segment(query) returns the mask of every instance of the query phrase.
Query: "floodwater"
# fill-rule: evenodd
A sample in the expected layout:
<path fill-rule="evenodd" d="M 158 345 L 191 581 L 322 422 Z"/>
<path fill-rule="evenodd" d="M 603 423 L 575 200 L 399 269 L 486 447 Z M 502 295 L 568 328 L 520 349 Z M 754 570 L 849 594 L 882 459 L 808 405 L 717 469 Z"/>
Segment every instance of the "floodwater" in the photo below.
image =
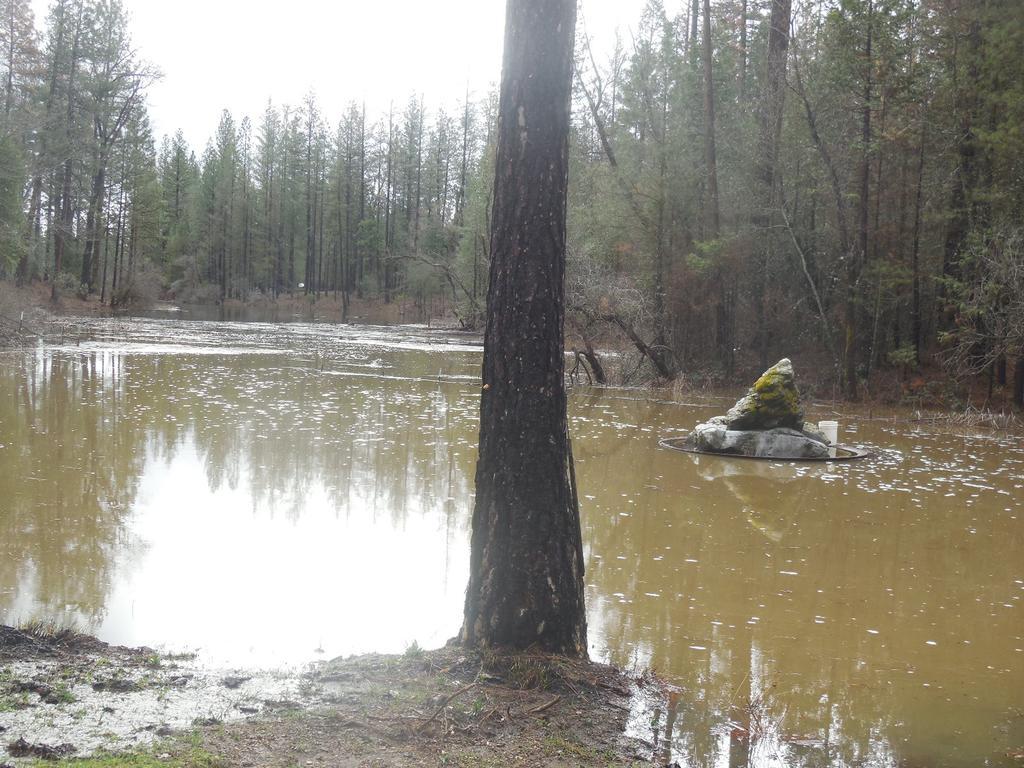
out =
<path fill-rule="evenodd" d="M 477 422 L 480 347 L 475 339 L 426 329 L 144 320 L 75 320 L 60 344 L 0 354 L 0 622 L 38 618 L 71 623 L 112 643 L 198 650 L 209 664 L 274 666 L 352 653 L 438 646 L 458 631 L 467 569 Z M 729 405 L 727 401 L 654 399 L 637 392 L 580 388 L 571 394 L 571 425 L 581 501 L 592 658 L 630 667 L 655 669 L 677 687 L 667 701 L 637 711 L 632 730 L 683 766 L 1012 766 L 1024 745 L 1024 453 L 1021 436 L 841 414 L 841 441 L 873 447 L 875 455 L 859 462 L 800 465 L 691 456 L 657 447 L 659 437 L 678 435 Z M 811 418 L 834 415 L 811 407 Z"/>

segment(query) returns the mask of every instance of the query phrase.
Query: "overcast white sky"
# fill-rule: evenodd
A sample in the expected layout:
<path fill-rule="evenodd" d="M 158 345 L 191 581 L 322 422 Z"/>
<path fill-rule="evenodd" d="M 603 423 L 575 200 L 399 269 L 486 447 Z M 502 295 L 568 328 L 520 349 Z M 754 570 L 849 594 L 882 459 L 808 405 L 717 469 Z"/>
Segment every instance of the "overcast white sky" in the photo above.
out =
<path fill-rule="evenodd" d="M 499 79 L 505 0 L 122 0 L 132 16 L 133 41 L 143 57 L 159 67 L 165 77 L 150 90 L 150 113 L 157 136 L 182 128 L 189 142 L 200 151 L 214 131 L 222 109 L 228 108 L 239 121 L 246 114 L 256 120 L 271 97 L 276 104 L 297 104 L 312 88 L 329 122 L 336 122 L 349 99 L 366 100 L 370 113 L 385 111 L 391 98 L 403 105 L 411 93 L 422 92 L 428 107 L 460 101 L 468 81 L 472 97 L 480 97 Z M 626 41 L 647 0 L 582 0 L 582 13 L 595 46 L 611 49 L 617 27 Z M 50 0 L 32 0 L 38 20 L 43 20 Z M 673 13 L 681 0 L 668 0 L 668 11 Z"/>

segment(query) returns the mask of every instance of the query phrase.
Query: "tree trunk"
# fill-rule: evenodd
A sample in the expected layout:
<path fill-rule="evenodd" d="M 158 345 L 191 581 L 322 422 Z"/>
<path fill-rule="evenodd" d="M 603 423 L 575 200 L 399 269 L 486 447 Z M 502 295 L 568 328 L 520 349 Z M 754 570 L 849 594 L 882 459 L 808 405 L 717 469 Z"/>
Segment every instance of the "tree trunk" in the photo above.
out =
<path fill-rule="evenodd" d="M 708 198 L 707 204 L 708 239 L 718 239 L 720 232 L 720 220 L 715 135 L 715 119 L 712 42 L 711 37 L 710 0 L 703 0 L 703 29 L 702 54 L 704 89 L 704 106 L 705 118 L 704 143 Z"/>
<path fill-rule="evenodd" d="M 325 158 L 322 158 L 317 196 L 318 204 L 317 227 L 317 255 L 318 271 L 316 291 L 318 299 L 322 290 L 326 294 L 324 266 L 324 221 L 326 189 L 325 179 L 326 175 Z"/>
<path fill-rule="evenodd" d="M 872 49 L 873 1 L 869 0 L 867 8 L 867 26 L 865 42 L 865 74 L 862 98 L 862 116 L 860 178 L 858 200 L 858 245 L 853 257 L 848 260 L 846 272 L 845 301 L 845 360 L 844 389 L 848 400 L 856 400 L 858 396 L 857 375 L 858 346 L 857 341 L 857 294 L 861 268 L 866 259 L 868 250 L 868 227 L 871 143 Z"/>
<path fill-rule="evenodd" d="M 960 65 L 956 57 L 960 46 L 954 46 L 953 58 L 948 64 L 953 85 L 953 110 L 958 122 L 956 137 L 957 162 L 954 168 L 949 207 L 950 215 L 943 248 L 943 277 L 957 279 L 962 277 L 960 262 L 960 252 L 971 226 L 971 211 L 975 203 L 975 191 L 978 179 L 976 160 L 978 145 L 974 124 L 978 106 L 977 102 L 978 76 L 977 63 L 981 41 L 980 21 L 975 17 L 970 23 L 967 38 L 967 84 L 961 84 L 958 72 Z M 946 325 L 953 323 L 953 313 L 948 311 Z M 972 6 L 966 3 L 959 12 L 967 13 Z M 940 283 L 940 291 L 944 293 L 944 289 Z"/>
<path fill-rule="evenodd" d="M 880 232 L 881 204 L 886 186 L 883 171 L 884 152 L 881 145 L 876 150 L 876 163 L 873 219 L 871 227 L 871 262 L 876 263 L 879 257 L 880 245 L 883 239 Z M 878 337 L 881 320 L 884 277 L 879 273 L 876 278 L 876 290 L 874 308 L 872 315 L 872 332 L 866 360 L 866 378 L 869 382 L 874 371 L 880 346 Z M 886 133 L 886 122 L 888 101 L 886 89 L 883 84 L 879 90 L 881 103 L 878 125 L 878 135 L 883 138 Z M 867 261 L 868 255 L 866 251 L 864 255 Z"/>
<path fill-rule="evenodd" d="M 101 233 L 103 228 L 102 217 L 106 185 L 105 174 L 107 160 L 105 150 L 102 150 L 98 161 L 98 165 L 93 178 L 92 192 L 86 222 L 86 240 L 83 252 L 81 275 L 81 284 L 88 286 L 89 291 L 94 291 L 97 278 Z"/>
<path fill-rule="evenodd" d="M 60 295 L 59 280 L 63 265 L 63 261 L 67 240 L 72 232 L 73 209 L 71 197 L 72 169 L 72 161 L 69 157 L 64 163 L 63 167 L 59 211 L 59 222 L 55 235 L 53 281 L 51 287 L 51 300 L 55 303 L 59 301 Z"/>
<path fill-rule="evenodd" d="M 421 96 L 418 120 L 416 159 L 415 194 L 414 205 L 415 203 L 413 229 L 413 252 L 419 254 L 419 242 L 420 220 L 422 169 L 422 146 L 424 117 L 423 102 L 423 97 Z"/>
<path fill-rule="evenodd" d="M 359 209 L 359 215 L 357 221 L 357 227 L 362 223 L 365 217 L 366 193 L 366 167 L 365 118 L 365 101 L 361 108 L 360 127 L 360 148 L 359 185 L 360 192 Z M 363 282 L 365 266 L 360 243 L 357 235 L 356 244 L 356 257 L 355 276 L 356 294 L 359 299 L 363 297 Z"/>
<path fill-rule="evenodd" d="M 584 347 L 583 356 L 588 363 L 596 383 L 602 385 L 606 383 L 607 378 L 600 360 L 589 339 L 583 336 Z"/>
<path fill-rule="evenodd" d="M 464 212 L 467 190 L 467 173 L 469 138 L 470 118 L 469 86 L 467 81 L 462 127 L 463 131 L 462 154 L 461 158 L 459 190 L 454 222 L 460 226 L 464 223 Z"/>
<path fill-rule="evenodd" d="M 117 303 L 117 291 L 121 260 L 123 250 L 124 216 L 127 179 L 127 143 L 123 149 L 121 174 L 119 184 L 118 207 L 111 285 L 109 301 L 111 307 Z"/>
<path fill-rule="evenodd" d="M 313 289 L 315 262 L 314 250 L 315 228 L 314 212 L 315 204 L 312 181 L 314 170 L 314 166 L 312 153 L 313 135 L 313 115 L 311 106 L 308 121 L 305 161 L 305 187 L 306 255 L 304 269 L 304 295 L 308 295 Z"/>
<path fill-rule="evenodd" d="M 6 133 L 9 127 L 9 119 L 13 104 L 13 76 L 16 65 L 15 58 L 17 39 L 16 17 L 15 13 L 16 9 L 14 2 L 10 2 L 8 6 L 8 28 L 7 32 L 8 38 L 8 45 L 6 65 L 7 73 L 5 84 L 4 128 Z"/>
<path fill-rule="evenodd" d="M 391 300 L 389 276 L 390 272 L 390 261 L 392 241 L 391 233 L 392 229 L 392 166 L 394 137 L 393 122 L 393 106 L 389 108 L 388 129 L 388 138 L 386 160 L 386 189 L 384 219 L 384 246 L 383 283 L 384 300 L 387 305 Z"/>
<path fill-rule="evenodd" d="M 698 33 L 698 21 L 700 9 L 700 0 L 692 0 L 691 6 L 692 4 L 691 12 L 689 16 L 690 26 L 689 33 L 690 47 L 690 51 L 692 51 L 697 39 Z"/>
<path fill-rule="evenodd" d="M 741 5 L 739 23 L 740 47 L 739 97 L 740 102 L 746 102 L 748 55 L 748 37 L 747 32 L 748 0 L 741 0 Z"/>
<path fill-rule="evenodd" d="M 106 303 L 106 289 L 109 257 L 110 237 L 109 223 L 105 228 L 103 255 L 103 264 L 101 286 L 100 305 Z"/>
<path fill-rule="evenodd" d="M 468 646 L 536 649 L 584 657 L 587 653 L 583 579 L 584 566 L 578 506 L 566 412 L 563 335 L 570 93 L 576 0 L 508 0 L 491 236 L 491 261 L 483 371 L 480 435 L 469 581 L 461 639 Z"/>
<path fill-rule="evenodd" d="M 78 61 L 82 22 L 82 8 L 79 9 L 71 51 L 67 84 L 67 108 L 64 134 L 67 145 L 64 150 L 67 154 L 63 164 L 63 173 L 60 197 L 59 214 L 60 221 L 55 234 L 53 281 L 51 287 L 51 301 L 58 302 L 60 293 L 59 282 L 67 240 L 71 236 L 73 216 L 72 186 L 73 161 L 72 156 L 72 133 L 76 95 L 74 89 Z"/>
<path fill-rule="evenodd" d="M 755 211 L 753 226 L 764 230 L 756 282 L 755 309 L 758 329 L 756 342 L 760 355 L 760 366 L 763 370 L 768 365 L 770 353 L 767 306 L 769 285 L 769 270 L 772 259 L 772 227 L 778 200 L 778 147 L 782 126 L 785 96 L 787 54 L 791 21 L 791 0 L 772 0 L 765 74 L 765 84 L 759 110 L 759 157 L 756 171 L 761 187 L 759 204 L 764 207 Z"/>
<path fill-rule="evenodd" d="M 1013 399 L 1015 404 L 1020 407 L 1024 407 L 1024 350 L 1022 350 L 1017 358 L 1014 370 Z"/>
<path fill-rule="evenodd" d="M 921 223 L 923 200 L 923 176 L 925 160 L 925 141 L 927 134 L 927 122 L 922 115 L 921 130 L 921 137 L 918 156 L 917 182 L 913 228 L 911 261 L 912 281 L 911 333 L 915 354 L 915 362 L 919 364 L 921 359 L 922 333 L 921 298 L 921 279 L 919 259 Z"/>

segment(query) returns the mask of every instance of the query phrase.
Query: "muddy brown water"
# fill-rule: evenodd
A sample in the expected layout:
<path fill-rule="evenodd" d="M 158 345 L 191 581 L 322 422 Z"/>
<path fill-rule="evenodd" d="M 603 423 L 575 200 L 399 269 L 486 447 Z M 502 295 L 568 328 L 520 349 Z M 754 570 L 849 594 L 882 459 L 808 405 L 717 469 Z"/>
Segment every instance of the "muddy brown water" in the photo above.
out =
<path fill-rule="evenodd" d="M 207 663 L 270 667 L 347 654 L 440 645 L 458 630 L 467 566 L 478 400 L 479 341 L 426 329 L 106 319 L 68 321 L 64 339 L 32 350 L 0 353 L 0 621 L 11 623 L 34 618 L 70 622 L 110 643 L 198 650 Z M 728 405 L 726 401 L 615 390 L 576 389 L 570 400 L 586 554 L 591 656 L 627 667 L 653 667 L 679 688 L 666 701 L 637 706 L 632 729 L 684 766 L 929 766 L 1020 765 L 1012 754 L 1024 748 L 1024 450 L 1021 436 L 841 413 L 841 441 L 875 448 L 873 457 L 858 462 L 797 465 L 687 455 L 657 447 L 659 437 L 678 435 Z M 832 410 L 811 408 L 811 417 L 832 418 Z"/>

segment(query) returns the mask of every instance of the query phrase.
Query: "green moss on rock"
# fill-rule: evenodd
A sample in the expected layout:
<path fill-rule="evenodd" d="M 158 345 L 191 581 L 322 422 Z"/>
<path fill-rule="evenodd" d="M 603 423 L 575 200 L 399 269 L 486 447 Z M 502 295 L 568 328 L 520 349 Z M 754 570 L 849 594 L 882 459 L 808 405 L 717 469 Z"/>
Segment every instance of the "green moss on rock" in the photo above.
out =
<path fill-rule="evenodd" d="M 784 358 L 762 374 L 744 397 L 739 400 L 720 421 L 729 429 L 740 430 L 770 429 L 785 427 L 800 430 L 804 423 L 804 416 L 791 362 Z"/>

